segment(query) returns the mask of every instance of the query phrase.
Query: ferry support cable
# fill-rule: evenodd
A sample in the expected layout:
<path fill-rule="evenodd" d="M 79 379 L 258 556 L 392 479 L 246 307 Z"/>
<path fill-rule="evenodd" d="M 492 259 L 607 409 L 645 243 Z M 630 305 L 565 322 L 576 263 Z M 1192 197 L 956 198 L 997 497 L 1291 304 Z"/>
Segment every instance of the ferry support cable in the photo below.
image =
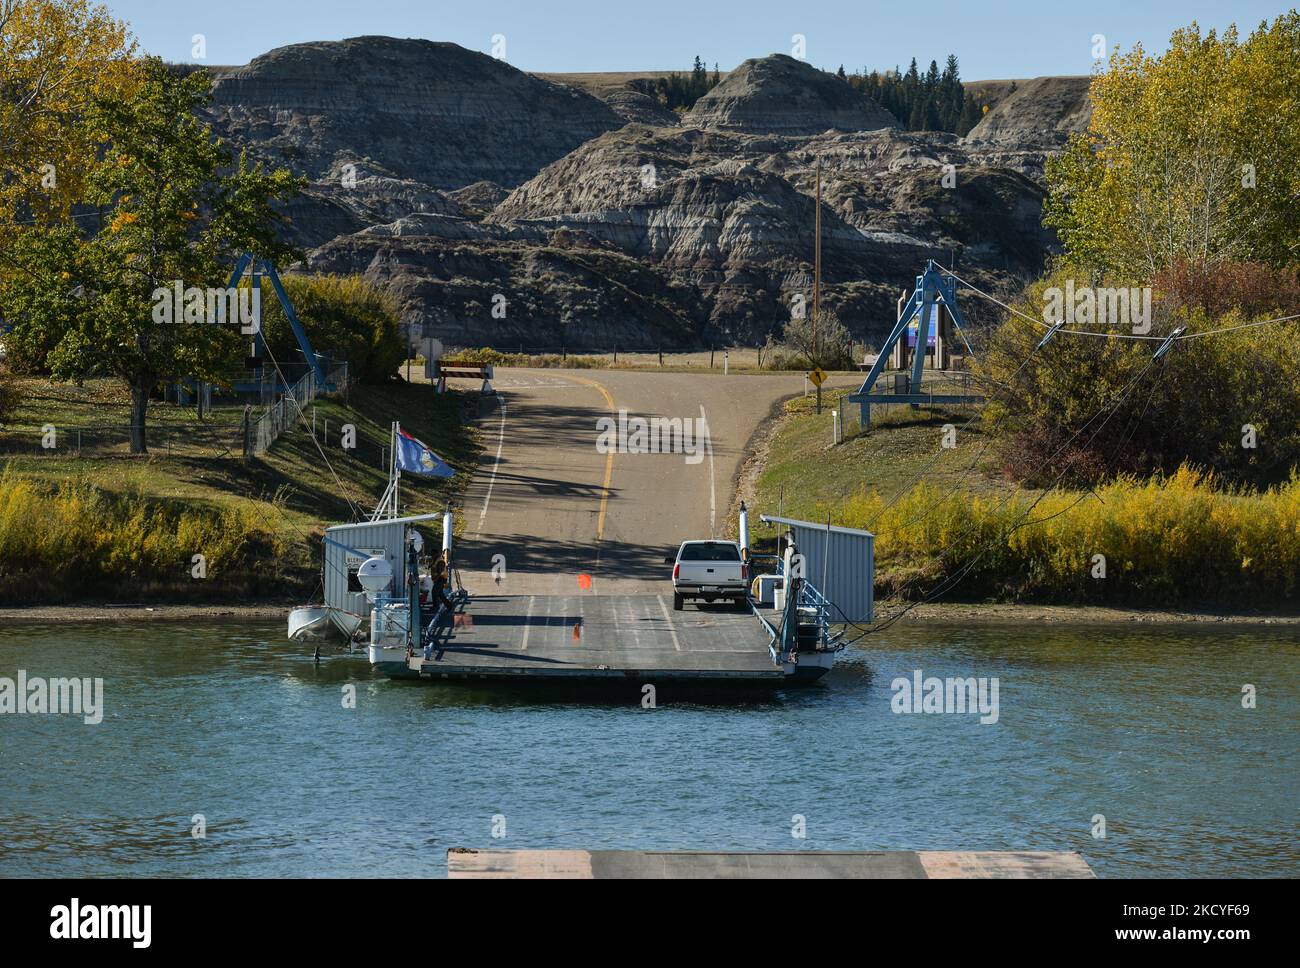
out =
<path fill-rule="evenodd" d="M 922 598 L 909 604 L 890 618 L 870 628 L 869 632 L 863 632 L 847 645 L 872 632 L 883 631 L 920 605 L 928 603 L 957 585 L 987 554 L 990 549 L 988 546 Z M 1100 411 L 1054 452 L 1044 463 L 1052 461 L 1068 447 L 1099 417 L 1105 412 L 1105 417 L 1093 432 L 1088 442 L 1092 442 L 1124 403 L 1157 361 L 1154 356 L 1125 389 L 1119 400 L 1106 411 Z M 1068 471 L 1068 465 L 1039 494 L 1020 516 L 1021 520 L 1006 531 L 1006 536 L 1021 528 L 1047 519 L 1025 521 L 1032 511 L 1063 478 Z M 997 508 L 1003 506 L 1012 496 L 1011 492 L 998 502 Z M 916 581 L 915 577 L 903 586 L 899 594 L 911 587 Z"/>

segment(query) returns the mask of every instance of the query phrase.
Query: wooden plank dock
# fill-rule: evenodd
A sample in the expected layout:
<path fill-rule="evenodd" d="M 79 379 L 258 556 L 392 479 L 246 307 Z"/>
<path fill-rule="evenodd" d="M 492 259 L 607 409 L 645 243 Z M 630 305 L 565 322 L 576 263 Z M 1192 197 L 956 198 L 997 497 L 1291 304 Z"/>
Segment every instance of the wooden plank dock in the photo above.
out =
<path fill-rule="evenodd" d="M 706 682 L 784 682 L 783 670 L 770 656 L 767 632 L 748 606 L 743 610 L 723 604 L 673 611 L 671 595 L 589 596 L 475 596 L 448 636 L 443 635 L 429 657 L 420 652 L 408 660 L 409 671 L 427 679 L 453 679 L 682 680 Z"/>
<path fill-rule="evenodd" d="M 485 851 L 454 849 L 448 851 L 448 877 L 456 879 L 671 879 L 686 878 L 771 879 L 1092 879 L 1096 875 L 1078 852 L 998 851 L 962 851 L 774 852 L 766 853 L 551 850 Z"/>

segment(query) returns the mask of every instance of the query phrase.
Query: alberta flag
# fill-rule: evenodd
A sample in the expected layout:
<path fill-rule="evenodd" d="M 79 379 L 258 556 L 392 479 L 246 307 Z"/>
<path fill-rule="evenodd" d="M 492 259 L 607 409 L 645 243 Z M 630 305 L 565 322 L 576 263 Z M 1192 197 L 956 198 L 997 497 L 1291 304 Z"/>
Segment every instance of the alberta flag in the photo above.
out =
<path fill-rule="evenodd" d="M 397 439 L 396 465 L 399 470 L 425 476 L 450 477 L 454 475 L 454 471 L 429 448 L 399 427 Z"/>

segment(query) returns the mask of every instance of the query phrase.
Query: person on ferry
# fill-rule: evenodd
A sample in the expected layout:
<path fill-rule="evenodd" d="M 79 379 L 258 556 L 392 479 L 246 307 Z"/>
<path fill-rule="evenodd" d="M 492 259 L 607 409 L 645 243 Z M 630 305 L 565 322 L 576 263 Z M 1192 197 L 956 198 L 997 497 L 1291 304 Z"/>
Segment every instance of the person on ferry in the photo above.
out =
<path fill-rule="evenodd" d="M 453 603 L 446 593 L 449 584 L 449 580 L 446 563 L 440 559 L 435 563 L 432 581 L 431 598 L 432 603 L 436 605 L 442 605 L 446 612 L 448 624 L 451 624 L 455 608 Z"/>

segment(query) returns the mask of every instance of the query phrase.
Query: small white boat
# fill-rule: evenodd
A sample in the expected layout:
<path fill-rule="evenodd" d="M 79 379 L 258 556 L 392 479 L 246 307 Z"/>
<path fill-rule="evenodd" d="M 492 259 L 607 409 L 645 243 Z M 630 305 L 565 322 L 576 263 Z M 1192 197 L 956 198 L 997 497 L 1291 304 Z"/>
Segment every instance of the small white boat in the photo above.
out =
<path fill-rule="evenodd" d="M 331 614 L 333 609 L 326 605 L 312 606 L 299 606 L 291 611 L 288 621 L 288 639 L 295 641 L 324 637 L 334 627 Z"/>
<path fill-rule="evenodd" d="M 341 633 L 346 639 L 351 639 L 364 621 L 364 616 L 334 606 L 324 605 L 306 605 L 292 609 L 288 619 L 288 639 L 295 641 L 310 640 L 328 637 L 332 633 Z"/>
<path fill-rule="evenodd" d="M 344 634 L 349 640 L 354 638 L 365 619 L 363 615 L 340 608 L 330 608 L 330 618 L 336 628 Z"/>

